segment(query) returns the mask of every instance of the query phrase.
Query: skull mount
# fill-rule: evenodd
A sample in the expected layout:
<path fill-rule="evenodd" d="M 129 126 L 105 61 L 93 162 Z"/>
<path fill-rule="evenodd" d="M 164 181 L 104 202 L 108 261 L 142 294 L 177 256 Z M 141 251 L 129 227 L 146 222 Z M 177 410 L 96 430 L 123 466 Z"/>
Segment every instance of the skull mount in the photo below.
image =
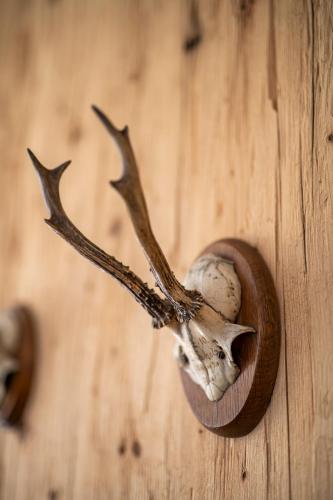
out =
<path fill-rule="evenodd" d="M 32 377 L 33 373 L 35 353 L 34 346 L 34 321 L 30 309 L 23 306 L 17 306 L 10 309 L 0 311 L 0 422 L 3 424 L 17 427 L 21 427 L 23 423 L 23 414 L 31 389 Z"/>
<path fill-rule="evenodd" d="M 193 264 L 183 285 L 176 279 L 152 231 L 146 203 L 134 154 L 130 141 L 127 126 L 122 130 L 117 129 L 101 110 L 93 106 L 94 111 L 118 146 L 123 160 L 123 173 L 118 181 L 111 181 L 111 185 L 124 199 L 137 236 L 141 244 L 157 286 L 165 297 L 163 299 L 127 267 L 113 257 L 107 254 L 84 236 L 68 218 L 62 206 L 59 189 L 60 180 L 70 161 L 50 170 L 44 167 L 32 152 L 28 150 L 32 162 L 40 178 L 45 200 L 51 216 L 46 222 L 81 254 L 118 280 L 133 296 L 152 318 L 154 328 L 169 327 L 176 337 L 176 357 L 183 371 L 204 397 L 204 404 L 219 404 L 235 382 L 240 372 L 239 368 L 233 358 L 232 343 L 239 336 L 246 333 L 255 338 L 258 323 L 243 321 L 244 325 L 235 322 L 242 304 L 242 284 L 234 267 L 234 260 L 221 254 L 208 251 Z"/>

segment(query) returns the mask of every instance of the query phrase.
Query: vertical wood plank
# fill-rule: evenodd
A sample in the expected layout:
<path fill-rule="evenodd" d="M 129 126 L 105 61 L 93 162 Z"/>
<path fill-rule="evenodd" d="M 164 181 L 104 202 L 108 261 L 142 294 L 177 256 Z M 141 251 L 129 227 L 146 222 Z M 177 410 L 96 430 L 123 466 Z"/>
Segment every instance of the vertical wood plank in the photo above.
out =
<path fill-rule="evenodd" d="M 32 305 L 39 317 L 39 366 L 24 436 L 0 430 L 0 497 L 7 500 L 36 499 L 217 499 L 327 499 L 333 495 L 332 474 L 333 443 L 331 369 L 333 358 L 332 326 L 332 150 L 333 146 L 332 61 L 332 7 L 329 1 L 161 1 L 144 0 L 137 2 L 34 0 L 25 3 L 5 0 L 0 3 L 0 143 L 2 157 L 0 211 L 0 308 L 19 300 Z M 91 102 L 103 107 L 120 127 L 128 122 L 150 209 L 154 229 L 176 275 L 181 278 L 200 250 L 213 240 L 229 236 L 240 237 L 257 246 L 273 273 L 280 301 L 283 330 L 283 342 L 278 379 L 266 417 L 250 435 L 241 439 L 220 439 L 200 427 L 187 406 L 171 352 L 173 341 L 168 331 L 153 332 L 147 317 L 119 286 L 80 258 L 41 222 L 46 213 L 34 174 L 24 151 L 29 145 L 49 167 L 70 158 L 74 161 L 62 181 L 62 197 L 68 214 L 86 235 L 152 282 L 120 197 L 110 191 L 107 181 L 120 173 L 119 159 L 114 146 L 89 110 Z"/>

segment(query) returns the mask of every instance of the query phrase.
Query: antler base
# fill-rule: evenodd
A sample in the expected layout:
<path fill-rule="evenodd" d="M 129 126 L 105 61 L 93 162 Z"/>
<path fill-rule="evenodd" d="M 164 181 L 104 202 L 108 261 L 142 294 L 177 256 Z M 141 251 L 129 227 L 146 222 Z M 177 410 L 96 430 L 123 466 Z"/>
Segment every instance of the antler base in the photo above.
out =
<path fill-rule="evenodd" d="M 257 250 L 241 240 L 233 239 L 226 239 L 215 242 L 204 250 L 200 256 L 212 254 L 233 262 L 241 285 L 241 305 L 237 323 L 244 325 L 252 325 L 257 333 L 245 333 L 237 337 L 232 344 L 232 356 L 240 371 L 238 378 L 229 387 L 218 401 L 210 401 L 202 389 L 182 367 L 181 376 L 186 396 L 194 413 L 200 422 L 211 431 L 226 437 L 239 437 L 247 434 L 257 425 L 263 416 L 270 401 L 276 378 L 279 360 L 280 344 L 280 323 L 278 302 L 273 281 L 269 271 L 263 259 Z"/>

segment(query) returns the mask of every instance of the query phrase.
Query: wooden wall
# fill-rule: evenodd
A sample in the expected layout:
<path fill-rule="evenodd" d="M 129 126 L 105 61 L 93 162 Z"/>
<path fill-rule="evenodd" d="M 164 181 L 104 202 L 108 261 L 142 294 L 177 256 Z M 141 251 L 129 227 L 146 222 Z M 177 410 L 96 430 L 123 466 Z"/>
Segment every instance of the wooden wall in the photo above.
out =
<path fill-rule="evenodd" d="M 333 402 L 332 379 L 333 353 L 333 240 L 332 207 L 333 147 L 333 4 L 328 0 L 153 1 L 1 0 L 0 5 L 0 186 L 0 308 L 21 300 L 35 309 L 39 327 L 39 358 L 36 382 L 27 414 L 24 435 L 0 430 L 0 496 L 2 500 L 175 499 L 333 499 Z M 182 277 L 199 251 L 213 240 L 228 236 L 240 237 L 257 246 L 268 263 L 276 283 L 281 308 L 283 337 L 279 374 L 271 404 L 263 421 L 247 438 L 222 439 L 201 428 L 188 407 L 171 353 L 173 340 L 167 331 L 152 331 L 148 317 L 114 281 L 89 264 L 42 223 L 46 213 L 38 183 L 24 148 L 29 145 L 49 167 L 71 158 L 73 162 L 62 183 L 62 198 L 71 218 L 87 236 L 126 263 L 146 279 L 151 279 L 121 198 L 108 187 L 108 180 L 120 174 L 120 164 L 116 149 L 89 109 L 91 102 L 100 105 L 119 126 L 129 123 L 156 234 L 177 276 Z"/>

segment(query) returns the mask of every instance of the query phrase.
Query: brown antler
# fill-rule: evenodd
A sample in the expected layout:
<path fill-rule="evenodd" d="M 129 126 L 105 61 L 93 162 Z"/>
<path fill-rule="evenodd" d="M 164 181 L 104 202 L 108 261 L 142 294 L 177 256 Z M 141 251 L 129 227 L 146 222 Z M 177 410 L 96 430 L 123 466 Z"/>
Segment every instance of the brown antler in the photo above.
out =
<path fill-rule="evenodd" d="M 43 166 L 32 152 L 28 149 L 29 155 L 36 170 L 39 175 L 41 182 L 46 204 L 50 212 L 50 218 L 44 221 L 51 227 L 81 254 L 118 280 L 126 289 L 130 291 L 137 301 L 153 318 L 153 327 L 159 328 L 168 324 L 175 319 L 175 312 L 171 304 L 163 300 L 126 266 L 111 256 L 107 254 L 84 236 L 74 225 L 67 216 L 62 206 L 59 191 L 59 185 L 62 174 L 69 165 L 70 160 L 51 170 L 47 169 Z"/>
<path fill-rule="evenodd" d="M 123 173 L 119 180 L 109 182 L 115 188 L 125 201 L 136 233 L 140 243 L 143 248 L 153 274 L 156 280 L 156 284 L 176 311 L 178 321 L 182 322 L 191 319 L 202 305 L 203 300 L 200 292 L 187 290 L 183 287 L 175 277 L 159 245 L 156 240 L 151 228 L 147 207 L 142 188 L 135 158 L 130 141 L 127 126 L 122 130 L 117 129 L 105 115 L 95 105 L 92 108 L 113 138 L 119 148 L 123 162 Z"/>

